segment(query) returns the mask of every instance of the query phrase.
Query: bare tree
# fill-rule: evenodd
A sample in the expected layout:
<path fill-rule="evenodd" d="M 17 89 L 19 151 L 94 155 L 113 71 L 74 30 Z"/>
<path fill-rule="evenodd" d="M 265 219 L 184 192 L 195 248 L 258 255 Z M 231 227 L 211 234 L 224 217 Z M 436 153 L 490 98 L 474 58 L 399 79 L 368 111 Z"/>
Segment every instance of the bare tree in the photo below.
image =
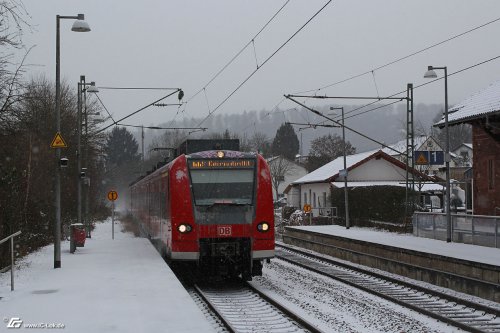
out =
<path fill-rule="evenodd" d="M 278 156 L 272 158 L 268 160 L 268 163 L 270 168 L 272 183 L 275 193 L 275 199 L 278 199 L 279 195 L 279 185 L 285 181 L 285 177 L 289 172 L 293 171 L 295 167 L 294 163 L 282 156 Z"/>
<path fill-rule="evenodd" d="M 14 55 L 16 51 L 23 48 L 22 39 L 23 28 L 30 28 L 30 26 L 25 20 L 28 14 L 21 1 L 11 0 L 4 0 L 0 2 L 0 122 L 5 126 L 12 124 L 12 106 L 20 100 L 24 88 L 22 78 L 24 71 L 25 61 L 30 49 L 26 51 L 20 63 L 15 63 L 14 59 Z"/>
<path fill-rule="evenodd" d="M 252 151 L 256 151 L 261 153 L 265 156 L 268 157 L 271 152 L 271 144 L 270 140 L 265 133 L 259 132 L 255 132 L 249 140 L 249 144 L 252 150 Z"/>

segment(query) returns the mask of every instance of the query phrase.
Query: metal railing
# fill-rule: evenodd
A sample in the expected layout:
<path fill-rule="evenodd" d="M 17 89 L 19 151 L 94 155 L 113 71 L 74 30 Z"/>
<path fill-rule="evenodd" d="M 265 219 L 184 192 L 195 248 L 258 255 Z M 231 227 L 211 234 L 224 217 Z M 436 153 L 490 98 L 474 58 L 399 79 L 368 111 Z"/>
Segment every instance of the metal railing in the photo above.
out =
<path fill-rule="evenodd" d="M 451 214 L 451 227 L 452 241 L 454 242 L 499 248 L 500 246 L 500 216 L 471 215 L 467 214 Z M 446 213 L 432 213 L 416 212 L 413 216 L 413 233 L 415 236 L 441 240 L 446 240 L 447 236 L 446 221 Z"/>
<path fill-rule="evenodd" d="M 15 290 L 14 289 L 14 237 L 15 237 L 21 234 L 21 231 L 19 231 L 1 240 L 0 241 L 0 245 L 6 242 L 10 239 L 11 241 L 10 251 L 11 253 L 11 264 L 10 268 L 11 272 L 11 291 Z"/>

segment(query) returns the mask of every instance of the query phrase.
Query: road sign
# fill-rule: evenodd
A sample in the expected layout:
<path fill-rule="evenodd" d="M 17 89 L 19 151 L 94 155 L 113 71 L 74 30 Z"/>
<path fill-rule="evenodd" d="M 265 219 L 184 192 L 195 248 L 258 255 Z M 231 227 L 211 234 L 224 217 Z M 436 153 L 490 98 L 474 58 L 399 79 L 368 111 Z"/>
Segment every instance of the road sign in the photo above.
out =
<path fill-rule="evenodd" d="M 306 203 L 303 207 L 304 212 L 308 213 L 311 212 L 311 205 L 307 204 Z"/>
<path fill-rule="evenodd" d="M 444 165 L 444 152 L 442 151 L 431 151 L 430 154 L 429 159 L 429 163 L 432 165 Z"/>
<path fill-rule="evenodd" d="M 107 195 L 108 200 L 113 201 L 117 200 L 118 196 L 118 193 L 116 191 L 112 190 L 108 192 Z"/>
<path fill-rule="evenodd" d="M 50 148 L 67 148 L 67 145 L 61 134 L 58 132 L 57 132 L 50 146 L 52 147 Z"/>
<path fill-rule="evenodd" d="M 429 151 L 415 151 L 415 164 L 420 165 L 428 165 L 429 163 Z"/>

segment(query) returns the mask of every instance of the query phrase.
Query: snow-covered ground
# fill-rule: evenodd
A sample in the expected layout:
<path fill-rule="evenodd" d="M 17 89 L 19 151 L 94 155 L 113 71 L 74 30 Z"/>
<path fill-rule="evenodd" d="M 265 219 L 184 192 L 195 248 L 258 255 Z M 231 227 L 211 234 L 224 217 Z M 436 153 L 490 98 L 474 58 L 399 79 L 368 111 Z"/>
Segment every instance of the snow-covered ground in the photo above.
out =
<path fill-rule="evenodd" d="M 62 242 L 62 269 L 53 269 L 53 246 L 47 246 L 19 261 L 16 266 L 15 279 L 15 291 L 10 292 L 10 272 L 0 274 L 0 332 L 13 330 L 7 328 L 7 324 L 22 321 L 21 330 L 25 329 L 26 325 L 38 325 L 39 329 L 26 329 L 31 332 L 48 331 L 44 326 L 53 326 L 51 330 L 64 327 L 64 332 L 194 332 L 213 332 L 214 330 L 200 310 L 147 239 L 134 237 L 128 233 L 121 232 L 120 223 L 115 224 L 115 240 L 111 236 L 111 220 L 99 223 L 84 247 L 79 249 L 73 254 L 69 254 L 69 242 Z"/>
<path fill-rule="evenodd" d="M 39 329 L 32 329 L 28 331 L 46 331 L 43 326 L 52 325 L 54 329 L 64 327 L 66 332 L 211 332 L 217 330 L 204 315 L 148 241 L 120 231 L 120 224 L 115 224 L 115 239 L 111 240 L 111 223 L 109 220 L 98 225 L 84 248 L 78 248 L 74 254 L 70 254 L 68 241 L 62 243 L 62 268 L 53 270 L 53 246 L 48 246 L 19 261 L 16 266 L 15 292 L 10 292 L 10 272 L 0 274 L 0 317 L 4 322 L 0 322 L 0 331 L 13 331 L 6 327 L 15 318 L 19 318 L 23 325 L 38 325 Z M 326 332 L 454 332 L 459 330 L 343 284 L 309 272 L 278 260 L 265 265 L 263 277 L 255 278 L 253 284 L 264 291 L 270 292 L 287 306 L 306 316 Z M 358 228 L 345 229 L 337 226 L 303 227 L 307 229 L 391 245 L 434 252 L 498 265 L 500 261 L 500 250 L 445 242 Z"/>
<path fill-rule="evenodd" d="M 283 261 L 273 259 L 270 264 L 265 264 L 262 277 L 255 278 L 252 284 L 260 290 L 270 295 L 288 308 L 306 318 L 311 323 L 325 332 L 360 333 L 413 332 L 417 333 L 438 332 L 459 332 L 460 330 L 419 314 L 415 312 L 337 281 L 308 271 Z"/>
<path fill-rule="evenodd" d="M 445 256 L 500 266 L 500 249 L 472 245 L 459 243 L 448 243 L 443 241 L 419 237 L 406 234 L 400 234 L 365 228 L 351 227 L 349 230 L 344 227 L 336 225 L 330 225 L 328 226 L 307 226 L 293 227 L 295 228 L 348 238 L 381 244 L 423 252 L 437 254 Z"/>

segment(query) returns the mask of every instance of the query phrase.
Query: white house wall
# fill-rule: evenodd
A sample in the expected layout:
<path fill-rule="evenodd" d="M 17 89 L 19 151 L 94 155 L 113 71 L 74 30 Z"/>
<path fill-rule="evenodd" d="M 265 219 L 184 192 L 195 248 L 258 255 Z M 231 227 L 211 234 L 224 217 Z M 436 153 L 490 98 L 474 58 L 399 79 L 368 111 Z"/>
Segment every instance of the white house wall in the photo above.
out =
<path fill-rule="evenodd" d="M 375 181 L 402 180 L 406 180 L 406 171 L 402 169 L 382 158 L 380 159 L 372 159 L 350 171 L 348 175 L 348 180 L 352 182 L 353 181 Z"/>
<path fill-rule="evenodd" d="M 330 195 L 330 183 L 312 183 L 310 184 L 302 184 L 300 187 L 300 207 L 303 207 L 306 203 L 311 205 L 314 208 L 321 207 L 325 207 L 324 197 L 328 198 Z M 330 206 L 328 202 L 326 202 L 326 206 Z M 305 199 L 304 193 L 307 195 Z"/>

